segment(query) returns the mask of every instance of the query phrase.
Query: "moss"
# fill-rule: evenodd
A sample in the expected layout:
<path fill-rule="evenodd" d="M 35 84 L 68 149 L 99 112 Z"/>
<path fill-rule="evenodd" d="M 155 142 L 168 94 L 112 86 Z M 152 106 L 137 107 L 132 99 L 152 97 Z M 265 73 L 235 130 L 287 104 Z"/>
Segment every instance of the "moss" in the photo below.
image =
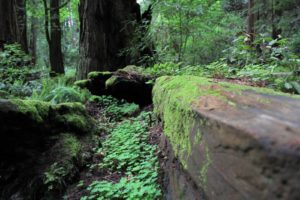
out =
<path fill-rule="evenodd" d="M 115 83 L 118 79 L 118 77 L 116 76 L 112 76 L 112 77 L 107 80 L 106 79 L 105 86 L 107 88 L 108 88 L 115 84 Z"/>
<path fill-rule="evenodd" d="M 176 77 L 162 77 L 157 80 L 153 90 L 154 92 L 154 99 L 153 97 L 155 112 L 156 113 L 161 116 L 164 122 L 164 129 L 165 133 L 168 137 L 174 149 L 175 155 L 179 157 L 181 162 L 186 169 L 187 165 L 187 160 L 191 153 L 192 145 L 195 138 L 190 138 L 192 126 L 193 128 L 197 122 L 195 120 L 195 114 L 192 110 L 192 103 L 200 97 L 206 95 L 210 95 L 218 97 L 220 96 L 219 92 L 214 90 L 200 90 L 199 86 L 208 86 L 212 84 L 209 79 L 191 76 L 178 76 Z M 197 132 L 196 139 L 197 143 L 200 143 L 202 137 L 201 132 Z"/>
<path fill-rule="evenodd" d="M 42 123 L 48 116 L 50 104 L 46 102 L 31 100 L 26 100 L 14 99 L 9 101 L 16 106 L 17 106 L 17 109 L 22 113 L 29 116 L 31 119 L 39 123 Z"/>
<path fill-rule="evenodd" d="M 198 122 L 194 121 L 196 117 L 193 109 L 194 103 L 199 102 L 199 97 L 213 97 L 218 100 L 224 101 L 225 105 L 235 107 L 236 103 L 229 100 L 225 93 L 230 93 L 240 95 L 247 91 L 253 91 L 259 94 L 264 94 L 286 96 L 292 96 L 274 91 L 270 89 L 260 88 L 255 88 L 248 86 L 238 85 L 225 82 L 215 83 L 212 80 L 205 78 L 193 76 L 175 76 L 173 77 L 165 76 L 157 79 L 153 91 L 154 112 L 159 115 L 164 122 L 164 132 L 169 139 L 173 147 L 176 157 L 177 155 L 184 167 L 187 167 L 187 161 L 191 153 L 192 145 L 194 144 L 195 138 L 191 138 L 191 133 L 192 129 Z M 201 142 L 201 134 L 200 132 L 195 136 L 197 143 Z M 263 99 L 264 104 L 268 102 Z"/>
<path fill-rule="evenodd" d="M 134 65 L 129 65 L 122 69 L 120 69 L 116 72 L 128 74 L 137 74 L 142 77 L 146 77 L 150 79 L 152 77 L 151 74 L 152 73 L 149 73 L 146 69 L 142 67 L 138 67 Z"/>
<path fill-rule="evenodd" d="M 134 65 L 131 65 L 127 66 L 124 68 L 117 71 L 122 71 L 130 73 L 131 72 L 144 73 L 144 69 L 142 67 L 138 67 Z"/>
<path fill-rule="evenodd" d="M 86 109 L 84 105 L 80 103 L 64 103 L 52 106 L 52 111 L 54 118 L 55 121 L 67 127 L 68 129 L 66 130 L 70 130 L 78 133 L 85 132 L 83 133 L 90 132 L 93 126 L 93 122 L 91 118 L 88 115 Z"/>
<path fill-rule="evenodd" d="M 205 158 L 204 162 L 201 167 L 200 170 L 200 180 L 202 184 L 203 189 L 205 190 L 207 188 L 208 172 L 209 167 L 212 163 L 212 159 L 210 154 L 208 146 L 205 146 Z"/>
<path fill-rule="evenodd" d="M 87 79 L 83 80 L 80 80 L 75 82 L 74 85 L 80 88 L 87 88 L 91 82 L 91 80 Z"/>
<path fill-rule="evenodd" d="M 174 78 L 170 77 L 162 77 L 157 80 L 153 90 L 154 95 L 153 100 L 154 104 L 155 112 L 156 113 L 161 116 L 164 122 L 164 132 L 168 137 L 174 149 L 175 155 L 179 157 L 182 165 L 186 168 L 187 166 L 187 160 L 191 152 L 191 146 L 192 138 L 190 138 L 190 133 L 191 129 L 195 124 L 194 117 L 195 113 L 192 111 L 191 106 L 192 102 L 200 96 L 198 84 L 199 82 L 198 76 L 196 80 L 196 78 L 187 79 L 184 77 L 178 77 Z M 201 80 L 202 84 L 209 84 L 209 82 L 205 79 Z M 197 135 L 198 139 L 201 140 L 201 135 Z"/>
<path fill-rule="evenodd" d="M 71 112 L 78 113 L 85 112 L 86 109 L 84 105 L 80 103 L 76 102 L 69 102 L 67 103 L 63 103 L 55 105 L 52 106 L 53 109 L 60 112 Z"/>
<path fill-rule="evenodd" d="M 76 158 L 77 158 L 81 150 L 81 144 L 77 138 L 74 135 L 70 134 L 63 134 L 62 137 L 63 144 L 63 148 L 64 154 L 71 158 L 71 159 Z"/>
<path fill-rule="evenodd" d="M 76 174 L 78 170 L 76 165 L 76 161 L 80 159 L 80 153 L 82 146 L 80 142 L 77 137 L 69 133 L 64 133 L 66 134 L 61 134 L 58 140 L 58 143 L 52 154 L 54 157 L 54 163 L 47 168 L 44 173 L 44 183 L 48 188 L 49 193 L 52 191 L 63 190 L 66 182 L 68 182 L 72 180 Z"/>
<path fill-rule="evenodd" d="M 195 142 L 192 144 L 196 145 L 200 143 L 202 139 L 202 133 L 200 129 L 198 129 L 195 136 L 193 141 Z"/>
<path fill-rule="evenodd" d="M 109 77 L 113 75 L 113 73 L 108 71 L 101 72 L 95 71 L 94 72 L 90 72 L 88 75 L 88 79 L 95 79 L 99 77 Z"/>
<path fill-rule="evenodd" d="M 75 114 L 66 114 L 60 117 L 63 117 L 61 118 L 64 122 L 65 123 L 72 127 L 77 129 L 78 130 L 84 130 L 88 123 L 88 119 L 87 121 L 86 116 L 83 116 Z"/>
<path fill-rule="evenodd" d="M 99 103 L 101 101 L 101 97 L 100 96 L 92 95 L 89 99 L 90 103 L 91 102 Z"/>

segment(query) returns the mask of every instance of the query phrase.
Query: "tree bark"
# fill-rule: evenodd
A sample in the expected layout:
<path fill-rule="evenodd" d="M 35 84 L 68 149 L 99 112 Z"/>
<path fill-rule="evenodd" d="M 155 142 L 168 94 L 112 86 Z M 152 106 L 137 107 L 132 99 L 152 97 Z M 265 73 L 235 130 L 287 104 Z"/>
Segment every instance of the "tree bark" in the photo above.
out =
<path fill-rule="evenodd" d="M 16 2 L 17 21 L 17 22 L 20 34 L 20 43 L 23 49 L 26 53 L 28 53 L 28 49 L 27 32 L 27 24 L 26 7 L 26 0 L 15 0 Z"/>
<path fill-rule="evenodd" d="M 256 17 L 254 9 L 255 4 L 255 0 L 249 0 L 248 3 L 248 18 L 247 22 L 248 20 L 247 32 L 249 36 L 249 41 L 250 39 L 249 43 L 252 44 L 255 38 L 255 29 Z"/>
<path fill-rule="evenodd" d="M 50 7 L 51 11 L 50 9 L 51 29 L 51 34 L 50 38 L 51 38 L 49 53 L 50 51 L 50 57 L 51 71 L 58 74 L 63 74 L 64 72 L 63 56 L 62 52 L 61 43 L 61 35 L 62 33 L 60 25 L 60 11 L 59 13 L 60 0 L 51 0 Z"/>
<path fill-rule="evenodd" d="M 45 14 L 45 28 L 46 38 L 48 43 L 49 49 L 49 57 L 51 69 L 50 75 L 52 76 L 56 76 L 58 74 L 63 74 L 64 72 L 64 67 L 62 50 L 61 43 L 61 35 L 62 33 L 60 25 L 60 13 L 59 9 L 63 7 L 64 6 L 60 5 L 60 0 L 51 0 L 50 3 L 50 7 L 48 7 L 47 2 L 47 0 L 43 0 L 44 4 Z M 49 15 L 50 17 L 50 32 L 49 29 Z"/>
<path fill-rule="evenodd" d="M 28 52 L 27 40 L 26 23 L 26 1 L 24 0 L 0 0 L 0 49 L 2 48 L 5 43 L 11 44 L 12 43 L 17 43 L 21 44 L 22 48 L 25 52 Z"/>
<path fill-rule="evenodd" d="M 112 71 L 130 64 L 130 58 L 125 55 L 120 55 L 121 50 L 129 46 L 130 42 L 130 38 L 133 34 L 134 28 L 129 22 L 133 20 L 138 20 L 141 18 L 140 13 L 136 13 L 137 4 L 136 0 L 81 0 L 79 9 L 80 15 L 80 63 L 77 69 L 77 79 L 82 79 L 86 78 L 88 73 L 92 71 Z"/>
<path fill-rule="evenodd" d="M 30 30 L 29 51 L 32 58 L 32 62 L 34 66 L 36 64 L 37 52 L 37 34 L 38 18 L 34 15 L 37 13 L 33 13 L 33 14 L 30 19 Z M 36 5 L 36 0 L 31 0 L 31 6 Z"/>

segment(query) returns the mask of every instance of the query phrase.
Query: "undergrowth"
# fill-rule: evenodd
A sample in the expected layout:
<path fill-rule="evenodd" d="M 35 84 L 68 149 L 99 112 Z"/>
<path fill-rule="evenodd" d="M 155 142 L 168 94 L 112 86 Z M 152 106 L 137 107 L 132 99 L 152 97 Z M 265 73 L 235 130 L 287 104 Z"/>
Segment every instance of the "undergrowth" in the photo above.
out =
<path fill-rule="evenodd" d="M 150 200 L 157 199 L 162 195 L 158 183 L 158 175 L 159 163 L 156 155 L 157 147 L 152 145 L 148 144 L 148 128 L 150 124 L 151 117 L 148 116 L 152 114 L 144 111 L 139 117 L 126 120 L 122 122 L 117 126 L 103 143 L 102 147 L 98 148 L 97 153 L 103 155 L 102 161 L 96 166 L 102 170 L 112 173 L 116 173 L 123 174 L 119 181 L 101 180 L 95 181 L 87 187 L 88 194 L 80 199 L 82 200 L 90 200 L 95 199 L 99 200 L 118 199 L 126 199 L 130 200 L 143 199 Z"/>
<path fill-rule="evenodd" d="M 103 108 L 102 112 L 105 117 L 109 118 L 109 121 L 118 121 L 125 117 L 133 116 L 139 112 L 139 107 L 138 105 L 133 103 L 129 103 L 123 100 L 118 100 L 112 97 L 113 96 L 108 96 L 102 95 L 104 96 L 92 96 L 89 100 L 97 104 L 98 106 Z"/>

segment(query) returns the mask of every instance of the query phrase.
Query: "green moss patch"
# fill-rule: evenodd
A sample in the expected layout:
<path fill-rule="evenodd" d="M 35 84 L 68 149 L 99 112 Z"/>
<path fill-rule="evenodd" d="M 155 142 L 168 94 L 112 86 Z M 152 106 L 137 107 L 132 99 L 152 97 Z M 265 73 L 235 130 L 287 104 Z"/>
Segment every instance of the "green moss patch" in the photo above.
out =
<path fill-rule="evenodd" d="M 188 79 L 185 77 L 162 77 L 157 80 L 153 90 L 153 94 L 154 112 L 160 116 L 164 122 L 164 131 L 166 135 L 169 139 L 173 147 L 175 155 L 179 157 L 181 162 L 186 169 L 187 165 L 187 159 L 191 153 L 191 145 L 190 130 L 194 124 L 194 113 L 191 107 L 192 102 L 200 96 L 199 91 L 198 85 L 199 81 L 198 77 L 193 77 Z M 210 84 L 207 79 L 200 79 L 203 85 Z M 200 143 L 201 136 L 197 134 L 197 139 Z"/>
<path fill-rule="evenodd" d="M 257 88 L 223 82 L 217 83 L 210 79 L 194 76 L 165 76 L 157 79 L 153 91 L 153 100 L 155 113 L 160 116 L 164 123 L 164 132 L 169 139 L 173 147 L 176 157 L 177 155 L 184 167 L 187 167 L 187 162 L 188 158 L 191 153 L 192 146 L 197 141 L 198 145 L 201 141 L 201 134 L 198 133 L 194 136 L 191 131 L 195 124 L 195 111 L 192 109 L 199 104 L 204 107 L 205 102 L 200 102 L 206 99 L 222 108 L 237 106 L 231 101 L 230 96 L 236 96 L 243 97 L 244 92 L 252 91 L 258 94 L 266 94 L 270 95 L 291 96 L 286 94 L 263 88 Z M 258 103 L 265 104 L 269 103 L 267 100 Z M 299 98 L 296 95 L 291 97 Z"/>
<path fill-rule="evenodd" d="M 116 76 L 112 76 L 112 77 L 107 80 L 106 79 L 105 86 L 107 88 L 108 88 L 115 84 L 115 83 L 118 79 L 118 77 Z"/>
<path fill-rule="evenodd" d="M 60 124 L 57 126 L 61 126 L 69 131 L 71 131 L 77 133 L 88 133 L 93 131 L 93 120 L 89 117 L 87 112 L 85 106 L 80 103 L 62 103 L 64 104 L 60 104 L 52 106 L 51 112 L 54 122 Z"/>
<path fill-rule="evenodd" d="M 90 72 L 88 75 L 88 79 L 92 79 L 103 78 L 108 78 L 114 74 L 111 72 L 106 71 L 102 72 L 94 71 L 95 72 Z"/>
<path fill-rule="evenodd" d="M 16 106 L 19 112 L 29 117 L 33 120 L 39 123 L 42 123 L 46 119 L 48 115 L 49 109 L 50 104 L 46 102 L 30 100 L 26 100 L 14 99 L 9 101 Z"/>
<path fill-rule="evenodd" d="M 90 85 L 91 81 L 92 80 L 86 79 L 84 80 L 80 80 L 75 82 L 74 85 L 82 89 L 85 88 L 86 88 Z"/>
<path fill-rule="evenodd" d="M 45 125 L 51 129 L 50 132 L 53 132 L 61 130 L 62 132 L 69 131 L 77 133 L 88 133 L 92 131 L 93 127 L 93 120 L 88 114 L 84 105 L 80 103 L 64 103 L 53 105 L 47 102 L 32 100 L 27 100 L 13 99 L 8 101 L 8 111 L 10 111 L 20 115 L 20 114 L 31 120 L 27 123 L 34 123 L 31 125 L 41 124 Z"/>

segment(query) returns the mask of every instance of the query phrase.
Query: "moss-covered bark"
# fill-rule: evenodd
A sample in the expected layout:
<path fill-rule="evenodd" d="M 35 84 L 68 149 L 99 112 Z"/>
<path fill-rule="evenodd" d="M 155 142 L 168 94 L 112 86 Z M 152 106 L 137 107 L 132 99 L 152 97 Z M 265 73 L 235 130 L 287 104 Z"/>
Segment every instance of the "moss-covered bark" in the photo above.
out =
<path fill-rule="evenodd" d="M 257 88 L 224 82 L 216 82 L 210 79 L 193 76 L 175 76 L 157 78 L 153 91 L 153 100 L 155 112 L 163 122 L 164 128 L 164 135 L 167 139 L 169 152 L 173 152 L 183 167 L 183 172 L 191 182 L 204 190 L 206 196 L 210 199 L 246 199 L 245 195 L 254 199 L 273 199 L 279 194 L 278 190 L 284 188 L 283 199 L 295 199 L 300 196 L 298 184 L 291 185 L 283 184 L 281 180 L 286 179 L 298 182 L 300 175 L 297 169 L 299 165 L 299 141 L 299 111 L 300 105 L 299 96 L 290 95 L 263 88 Z M 169 188 L 180 187 L 180 180 L 176 180 L 176 174 L 169 174 L 173 184 Z M 260 187 L 253 187 L 253 182 L 260 183 Z M 173 191 L 175 195 L 174 199 L 178 199 L 177 192 Z M 244 177 L 239 180 L 235 177 Z M 172 157 L 169 163 L 174 161 Z"/>
<path fill-rule="evenodd" d="M 12 99 L 14 100 L 0 100 L 0 120 L 2 125 L 0 127 L 0 153 L 1 157 L 0 166 L 0 199 L 9 199 L 14 195 L 18 195 L 18 197 L 28 199 L 57 199 L 62 192 L 67 183 L 71 181 L 78 172 L 78 168 L 83 164 L 83 153 L 91 145 L 94 131 L 94 121 L 88 114 L 84 105 L 77 103 L 66 103 L 55 105 L 46 102 L 29 100 Z"/>

